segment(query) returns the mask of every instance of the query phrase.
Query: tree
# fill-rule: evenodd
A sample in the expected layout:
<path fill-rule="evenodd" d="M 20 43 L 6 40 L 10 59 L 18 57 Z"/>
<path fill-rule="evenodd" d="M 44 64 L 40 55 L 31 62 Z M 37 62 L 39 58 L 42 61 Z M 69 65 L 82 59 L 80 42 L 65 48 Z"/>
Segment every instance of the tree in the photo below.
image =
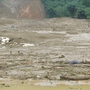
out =
<path fill-rule="evenodd" d="M 84 10 L 81 10 L 77 12 L 77 18 L 80 19 L 86 19 L 87 17 L 87 16 Z"/>
<path fill-rule="evenodd" d="M 79 1 L 81 4 L 87 6 L 85 7 L 90 7 L 90 0 L 79 0 Z"/>
<path fill-rule="evenodd" d="M 87 19 L 90 19 L 90 7 L 89 7 L 85 9 L 86 15 L 87 15 Z"/>
<path fill-rule="evenodd" d="M 47 9 L 48 17 L 51 18 L 56 16 L 56 15 L 55 11 L 53 7 Z"/>
<path fill-rule="evenodd" d="M 69 4 L 67 8 L 67 9 L 69 12 L 72 18 L 74 18 L 75 14 L 77 10 L 76 5 L 72 4 Z"/>
<path fill-rule="evenodd" d="M 58 17 L 62 17 L 63 15 L 63 8 L 60 6 L 59 6 L 55 8 L 56 16 Z"/>
<path fill-rule="evenodd" d="M 55 17 L 65 17 L 80 18 L 86 18 L 84 19 L 89 18 L 90 18 L 90 8 L 89 10 L 90 6 L 90 0 L 42 0 L 42 1 L 44 4 L 47 16 L 48 17 L 52 18 Z"/>

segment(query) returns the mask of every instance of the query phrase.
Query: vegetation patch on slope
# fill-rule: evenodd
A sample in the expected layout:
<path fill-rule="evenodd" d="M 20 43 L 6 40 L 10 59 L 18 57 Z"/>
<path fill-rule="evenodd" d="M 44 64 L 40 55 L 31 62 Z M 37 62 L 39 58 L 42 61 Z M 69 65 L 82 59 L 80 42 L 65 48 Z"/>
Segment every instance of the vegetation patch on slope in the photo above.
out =
<path fill-rule="evenodd" d="M 44 4 L 47 16 L 47 17 L 51 18 L 56 17 L 69 17 L 81 19 L 86 19 L 90 18 L 90 0 L 42 0 L 42 1 Z"/>

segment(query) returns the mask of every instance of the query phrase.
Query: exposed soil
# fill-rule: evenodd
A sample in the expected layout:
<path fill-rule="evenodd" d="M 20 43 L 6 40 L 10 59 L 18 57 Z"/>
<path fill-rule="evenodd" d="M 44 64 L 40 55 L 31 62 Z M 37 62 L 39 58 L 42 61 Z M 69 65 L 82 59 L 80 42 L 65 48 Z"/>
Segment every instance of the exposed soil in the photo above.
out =
<path fill-rule="evenodd" d="M 31 18 L 37 19 L 35 18 L 45 18 L 45 12 L 43 2 L 42 4 L 41 0 L 2 0 L 4 1 L 0 2 L 0 17 L 3 18 L 18 18 L 19 19 L 23 18 L 30 19 L 28 18 L 32 19 Z"/>
<path fill-rule="evenodd" d="M 90 55 L 90 39 L 89 41 L 90 35 L 90 27 L 88 26 L 89 22 L 86 20 L 82 20 L 67 18 L 55 18 L 53 19 L 45 19 L 39 20 L 41 19 L 35 20 L 24 20 L 4 19 L 0 19 L 0 42 L 1 40 L 0 49 L 0 78 L 2 79 L 27 80 L 31 79 L 32 80 L 45 80 L 62 81 L 63 77 L 62 79 L 61 76 L 66 76 L 66 75 L 70 76 L 83 77 L 90 77 L 90 64 L 86 62 L 89 62 Z M 70 62 L 72 60 L 79 60 L 84 62 L 85 63 L 77 64 L 69 64 L 69 60 Z M 1 37 L 5 37 L 3 39 L 3 41 Z M 8 39 L 9 37 L 9 41 Z"/>

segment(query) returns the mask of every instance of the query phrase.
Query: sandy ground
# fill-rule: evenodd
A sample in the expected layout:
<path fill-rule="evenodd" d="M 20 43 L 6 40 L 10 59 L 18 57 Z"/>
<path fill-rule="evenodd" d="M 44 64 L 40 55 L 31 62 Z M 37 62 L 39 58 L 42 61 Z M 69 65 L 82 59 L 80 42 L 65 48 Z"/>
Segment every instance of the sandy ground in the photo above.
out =
<path fill-rule="evenodd" d="M 18 86 L 14 85 L 4 86 L 0 86 L 0 90 L 31 90 L 29 89 L 36 90 L 43 90 L 41 89 L 45 90 L 49 89 L 50 90 L 62 90 L 60 89 L 67 90 L 86 90 L 87 89 L 88 90 L 90 87 L 89 85 L 78 85 L 80 86 L 74 85 L 75 86 L 63 85 L 64 84 L 60 85 L 51 87 L 53 86 L 36 86 L 25 84 L 19 84 Z"/>
<path fill-rule="evenodd" d="M 57 81 L 59 82 L 55 81 L 44 81 L 46 80 L 42 81 L 38 80 L 39 81 L 35 80 L 31 80 L 27 81 L 26 79 L 26 81 L 10 80 L 12 81 L 8 80 L 3 80 L 5 81 L 0 81 L 0 90 L 31 90 L 29 89 L 36 90 L 43 90 L 41 89 L 45 90 L 49 89 L 50 90 L 61 90 L 59 89 L 68 90 L 86 90 L 87 89 L 88 90 L 90 87 L 89 82 L 90 84 L 90 81 L 83 81 L 83 84 L 82 81 L 68 81 L 70 82 L 66 81 Z"/>
<path fill-rule="evenodd" d="M 82 20 L 67 18 L 53 18 L 55 19 L 50 19 L 24 20 L 3 19 L 0 19 L 0 66 L 0 78 L 5 79 L 9 79 L 16 80 L 14 79 L 23 80 L 27 80 L 32 79 L 37 81 L 40 80 L 53 80 L 54 82 L 57 81 L 57 83 L 61 80 L 60 76 L 64 75 L 79 76 L 90 76 L 90 68 L 89 70 L 90 64 L 70 65 L 64 63 L 67 62 L 76 59 L 74 60 L 86 61 L 90 61 L 90 54 L 89 56 L 90 50 L 90 31 L 89 22 L 86 20 Z M 8 87 L 9 86 L 6 87 L 1 85 L 1 89 L 0 90 L 10 90 L 10 88 L 14 90 L 14 86 Z M 47 84 L 51 86 L 54 85 L 54 86 L 57 84 L 49 84 L 53 82 L 51 82 Z M 32 85 L 39 85 L 43 86 L 39 83 L 35 83 Z M 59 90 L 61 86 L 57 86 L 57 90 Z M 33 89 L 34 90 L 34 86 L 29 86 L 28 84 L 28 87 L 32 87 Z M 45 86 L 46 84 L 45 82 L 43 83 L 44 82 L 41 83 Z M 87 83 L 83 83 L 85 84 L 89 84 L 89 80 Z M 21 87 L 27 87 L 25 85 Z M 21 88 L 20 87 L 16 87 L 16 88 L 18 90 L 17 88 Z M 55 90 L 51 87 L 52 89 L 50 90 Z M 5 80 L 4 84 L 6 82 Z M 60 81 L 59 84 L 61 83 Z M 68 90 L 70 89 L 65 89 Z M 84 90 L 86 89 L 81 89 Z"/>
<path fill-rule="evenodd" d="M 68 90 L 85 90 L 90 88 L 90 86 L 85 85 L 87 86 L 83 86 L 79 88 L 76 86 L 72 87 L 74 88 L 68 86 L 60 85 L 62 86 L 52 87 L 43 87 L 35 86 L 21 85 L 22 86 L 15 87 L 15 86 L 7 88 L 1 88 L 1 90 L 13 90 L 11 89 L 16 90 L 26 90 L 24 89 L 29 90 L 31 89 L 36 90 L 43 90 L 41 89 L 45 90 L 49 89 L 50 90 L 61 90 L 59 89 Z"/>

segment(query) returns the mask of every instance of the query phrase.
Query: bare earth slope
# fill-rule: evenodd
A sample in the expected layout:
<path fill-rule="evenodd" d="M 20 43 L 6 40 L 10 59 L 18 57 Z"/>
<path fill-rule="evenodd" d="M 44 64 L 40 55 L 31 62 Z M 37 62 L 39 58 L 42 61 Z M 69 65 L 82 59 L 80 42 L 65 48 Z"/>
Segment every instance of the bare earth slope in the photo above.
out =
<path fill-rule="evenodd" d="M 3 0 L 1 4 L 0 2 L 1 6 L 0 4 L 0 16 L 2 17 L 17 18 L 44 18 L 45 16 L 45 12 L 44 7 L 41 1 L 42 0 Z"/>

